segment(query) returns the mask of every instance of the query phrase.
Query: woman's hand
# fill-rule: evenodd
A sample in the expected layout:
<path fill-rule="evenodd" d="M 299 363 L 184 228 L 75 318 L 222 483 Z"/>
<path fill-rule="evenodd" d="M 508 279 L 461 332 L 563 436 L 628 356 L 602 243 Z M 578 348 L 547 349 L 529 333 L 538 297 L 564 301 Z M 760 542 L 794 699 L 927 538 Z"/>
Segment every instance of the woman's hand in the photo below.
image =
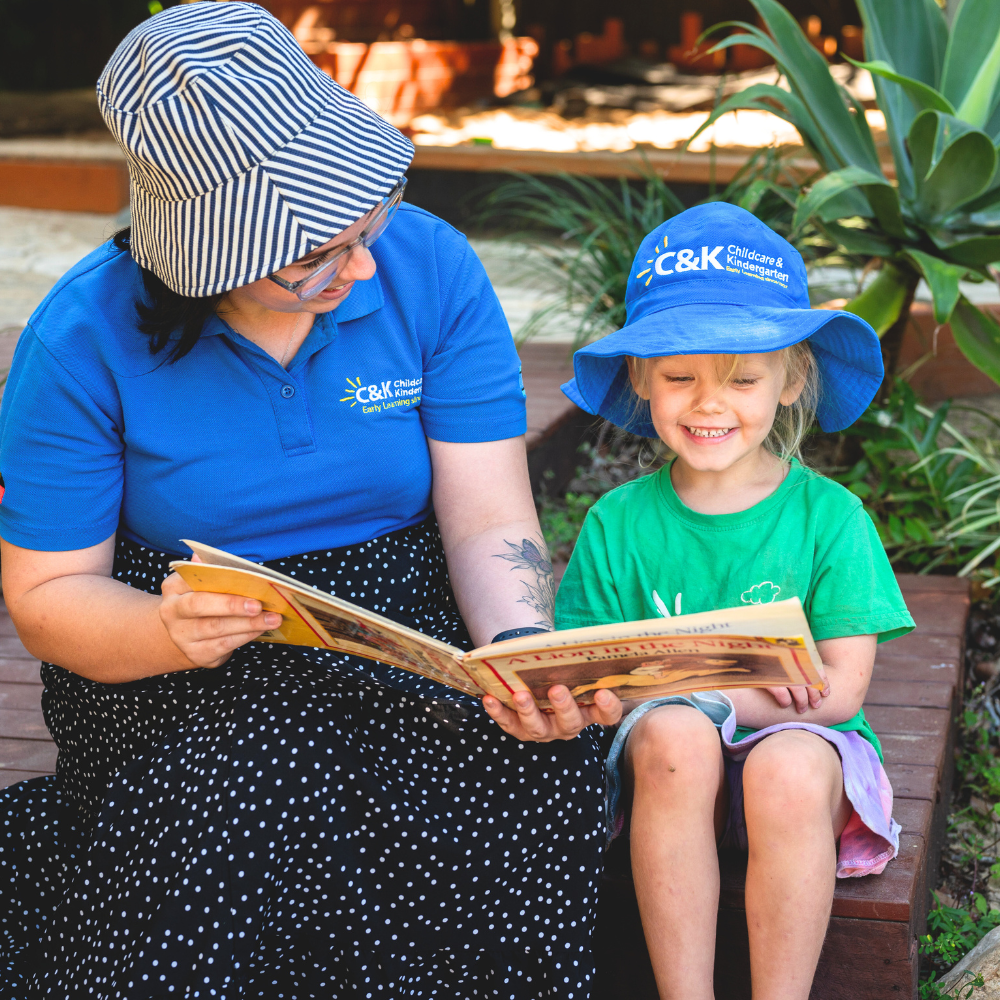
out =
<path fill-rule="evenodd" d="M 529 691 L 516 692 L 513 696 L 517 712 L 508 709 L 495 697 L 488 695 L 483 698 L 484 707 L 492 719 L 507 733 L 519 741 L 530 742 L 545 742 L 574 739 L 584 728 L 592 724 L 615 725 L 622 717 L 622 703 L 610 690 L 597 691 L 593 706 L 578 706 L 565 685 L 556 685 L 549 690 L 548 697 L 554 709 L 554 714 L 541 712 Z"/>
<path fill-rule="evenodd" d="M 185 657 L 196 667 L 215 668 L 226 662 L 236 648 L 255 639 L 263 632 L 280 624 L 282 619 L 278 613 L 263 611 L 260 601 L 231 595 L 193 591 L 178 574 L 174 573 L 164 580 L 161 590 L 163 597 L 158 612 L 171 640 Z"/>

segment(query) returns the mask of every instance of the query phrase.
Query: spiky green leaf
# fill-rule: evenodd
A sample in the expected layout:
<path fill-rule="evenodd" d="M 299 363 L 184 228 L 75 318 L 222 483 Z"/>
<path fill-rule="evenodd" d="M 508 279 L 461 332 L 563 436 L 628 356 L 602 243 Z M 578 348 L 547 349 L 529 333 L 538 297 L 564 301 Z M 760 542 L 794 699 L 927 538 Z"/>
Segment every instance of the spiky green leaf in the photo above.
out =
<path fill-rule="evenodd" d="M 956 108 L 960 108 L 984 66 L 987 62 L 1000 34 L 1000 4 L 993 0 L 964 0 L 959 6 L 952 21 L 939 90 Z M 984 124 L 988 117 L 978 124 Z"/>
<path fill-rule="evenodd" d="M 850 166 L 840 170 L 829 173 L 818 182 L 799 200 L 793 220 L 793 226 L 797 231 L 813 216 L 819 214 L 825 205 L 831 201 L 848 195 L 867 185 L 888 186 L 888 182 L 883 176 L 856 166 Z"/>
<path fill-rule="evenodd" d="M 1000 79 L 1000 34 L 998 34 L 993 46 L 978 71 L 956 112 L 957 117 L 977 128 L 982 128 L 989 121 L 996 106 Z"/>
<path fill-rule="evenodd" d="M 994 381 L 1000 383 L 1000 325 L 993 316 L 977 308 L 962 295 L 951 317 L 951 328 L 956 343 L 970 362 Z"/>
<path fill-rule="evenodd" d="M 878 161 L 865 141 L 860 129 L 830 73 L 826 61 L 809 41 L 788 10 L 775 0 L 751 0 L 773 38 L 777 54 L 776 61 L 786 76 L 792 90 L 801 100 L 820 131 L 825 135 L 839 162 L 824 164 L 830 170 L 850 165 L 865 167 L 875 173 L 879 171 Z"/>
<path fill-rule="evenodd" d="M 935 110 L 925 110 L 915 118 L 908 135 L 908 145 L 913 166 L 918 210 L 927 220 L 943 217 L 965 202 L 970 201 L 988 188 L 997 166 L 997 152 L 987 135 L 955 117 Z"/>
<path fill-rule="evenodd" d="M 912 292 L 918 282 L 915 274 L 890 262 L 886 262 L 875 278 L 862 293 L 848 303 L 844 308 L 866 320 L 875 330 L 880 337 L 888 331 L 897 320 L 911 298 Z"/>
<path fill-rule="evenodd" d="M 959 298 L 959 284 L 967 270 L 963 267 L 948 263 L 935 256 L 912 248 L 905 254 L 920 270 L 931 292 L 933 302 L 935 322 L 940 325 L 948 322 Z"/>
<path fill-rule="evenodd" d="M 771 84 L 756 84 L 726 99 L 716 106 L 705 121 L 687 141 L 685 149 L 707 128 L 723 115 L 731 111 L 745 109 L 766 111 L 792 124 L 799 132 L 806 146 L 814 152 L 822 164 L 836 162 L 836 155 L 803 103 L 795 94 Z"/>
<path fill-rule="evenodd" d="M 891 243 L 870 231 L 842 225 L 837 222 L 825 222 L 823 227 L 834 242 L 845 249 L 849 253 L 863 256 L 884 257 L 893 253 L 895 248 Z"/>
<path fill-rule="evenodd" d="M 910 97 L 918 111 L 930 108 L 949 114 L 956 114 L 955 108 L 934 88 L 897 72 L 886 62 L 882 60 L 863 62 L 856 61 L 845 55 L 846 60 L 857 67 L 867 70 L 875 75 L 898 84 Z"/>
<path fill-rule="evenodd" d="M 938 90 L 948 37 L 948 28 L 942 13 L 933 0 L 857 0 L 864 28 L 865 48 L 868 59 L 888 63 L 897 73 Z M 902 197 L 909 199 L 913 193 L 911 169 L 905 146 L 905 139 L 916 112 L 912 101 L 900 86 L 875 75 L 873 79 L 879 106 L 886 118 L 889 141 L 896 167 L 897 180 Z"/>
<path fill-rule="evenodd" d="M 969 267 L 980 267 L 1000 261 L 1000 237 L 979 237 L 951 244 L 942 251 L 947 258 L 957 264 Z"/>

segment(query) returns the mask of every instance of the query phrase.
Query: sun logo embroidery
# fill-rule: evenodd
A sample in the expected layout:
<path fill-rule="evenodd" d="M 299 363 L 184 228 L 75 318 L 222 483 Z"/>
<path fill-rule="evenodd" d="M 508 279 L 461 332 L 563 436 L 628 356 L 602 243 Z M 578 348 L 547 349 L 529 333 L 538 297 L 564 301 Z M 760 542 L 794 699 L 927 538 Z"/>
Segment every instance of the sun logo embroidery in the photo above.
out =
<path fill-rule="evenodd" d="M 649 276 L 644 284 L 647 288 L 653 277 L 653 268 L 647 268 L 635 275 L 637 280 L 648 274 Z M 657 244 L 654 249 L 655 254 L 658 255 L 662 252 L 658 244 Z M 647 259 L 646 264 L 653 264 L 657 257 Z M 665 236 L 663 243 L 663 249 L 665 250 L 668 244 L 667 238 Z"/>
<path fill-rule="evenodd" d="M 741 594 L 741 600 L 743 603 L 756 605 L 772 603 L 776 600 L 781 591 L 781 587 L 769 581 L 765 581 L 753 586 Z"/>
<path fill-rule="evenodd" d="M 352 408 L 359 402 L 357 395 L 358 390 L 362 388 L 363 384 L 359 377 L 356 382 L 349 377 L 345 377 L 350 388 L 346 391 L 350 394 L 338 400 L 342 402 L 349 401 Z"/>

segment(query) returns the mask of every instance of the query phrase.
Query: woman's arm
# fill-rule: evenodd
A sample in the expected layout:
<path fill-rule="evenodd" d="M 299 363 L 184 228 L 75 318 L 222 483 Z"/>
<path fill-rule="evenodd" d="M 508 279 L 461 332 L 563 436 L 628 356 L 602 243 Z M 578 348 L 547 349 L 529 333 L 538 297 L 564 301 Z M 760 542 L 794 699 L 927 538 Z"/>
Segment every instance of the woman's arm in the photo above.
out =
<path fill-rule="evenodd" d="M 31 551 L 1 540 L 4 598 L 21 640 L 31 654 L 101 683 L 120 683 L 173 671 L 217 666 L 226 661 L 234 649 L 279 623 L 280 616 L 262 614 L 259 602 L 228 595 L 195 593 L 174 573 L 163 584 L 161 598 L 111 580 L 115 543 L 114 535 L 95 546 L 79 550 L 56 552 Z"/>
<path fill-rule="evenodd" d="M 529 482 L 523 437 L 483 443 L 453 443 L 428 440 L 433 470 L 433 499 L 456 600 L 476 646 L 488 644 L 497 633 L 527 625 L 552 630 L 555 592 L 551 560 L 540 530 Z M 483 700 L 488 712 L 507 732 L 519 739 L 543 740 L 571 738 L 590 723 L 614 724 L 621 716 L 620 702 L 610 691 L 598 692 L 595 705 L 581 710 L 561 685 L 549 695 L 556 709 L 555 715 L 542 714 L 529 694 L 514 698 L 519 707 L 516 715 L 490 696 Z"/>
<path fill-rule="evenodd" d="M 814 699 L 816 706 L 805 701 L 805 689 L 776 689 L 786 693 L 781 705 L 771 689 L 745 688 L 726 692 L 734 702 L 738 724 L 758 729 L 784 722 L 796 721 L 828 726 L 847 721 L 856 715 L 861 708 L 870 682 L 875 658 L 877 635 L 859 635 L 817 641 L 816 645 L 826 670 L 829 687 L 828 697 Z M 793 700 L 788 690 L 802 696 Z"/>

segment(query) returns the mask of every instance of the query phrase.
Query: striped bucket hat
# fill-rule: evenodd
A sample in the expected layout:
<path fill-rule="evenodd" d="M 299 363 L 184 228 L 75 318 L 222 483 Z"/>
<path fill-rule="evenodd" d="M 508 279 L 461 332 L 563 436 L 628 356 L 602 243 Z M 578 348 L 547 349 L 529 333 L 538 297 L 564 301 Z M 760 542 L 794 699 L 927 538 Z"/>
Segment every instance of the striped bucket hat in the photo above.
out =
<path fill-rule="evenodd" d="M 99 79 L 97 91 L 103 117 L 128 158 L 132 215 L 131 254 L 180 295 L 195 297 L 217 294 L 265 277 L 315 249 L 358 220 L 392 190 L 412 159 L 413 146 L 404 136 L 315 66 L 281 22 L 255 3 L 209 1 L 175 6 L 138 25 L 120 44 Z"/>

